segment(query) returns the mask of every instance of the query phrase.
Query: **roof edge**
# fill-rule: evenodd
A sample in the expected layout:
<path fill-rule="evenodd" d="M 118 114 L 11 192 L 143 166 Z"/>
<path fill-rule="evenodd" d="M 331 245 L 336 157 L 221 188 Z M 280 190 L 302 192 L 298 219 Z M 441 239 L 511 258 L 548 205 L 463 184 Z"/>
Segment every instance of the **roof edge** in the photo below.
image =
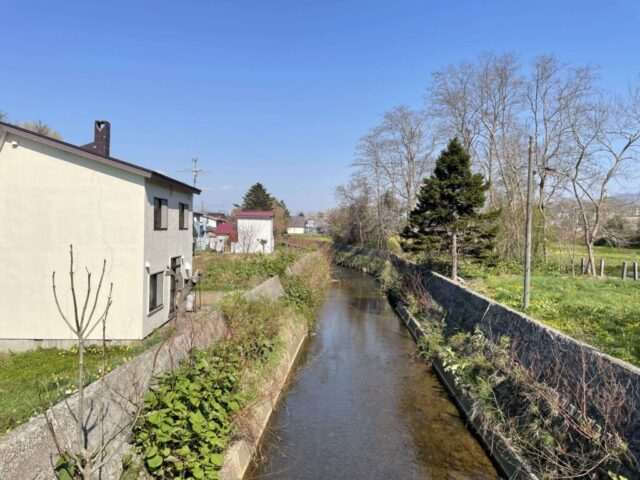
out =
<path fill-rule="evenodd" d="M 105 156 L 90 152 L 81 146 L 76 145 L 31 131 L 12 124 L 0 121 L 0 133 L 8 132 L 51 147 L 74 154 L 78 155 L 84 158 L 132 173 L 136 174 L 148 179 L 157 181 L 160 183 L 170 184 L 194 194 L 200 194 L 202 190 L 153 170 L 143 167 L 109 156 Z"/>

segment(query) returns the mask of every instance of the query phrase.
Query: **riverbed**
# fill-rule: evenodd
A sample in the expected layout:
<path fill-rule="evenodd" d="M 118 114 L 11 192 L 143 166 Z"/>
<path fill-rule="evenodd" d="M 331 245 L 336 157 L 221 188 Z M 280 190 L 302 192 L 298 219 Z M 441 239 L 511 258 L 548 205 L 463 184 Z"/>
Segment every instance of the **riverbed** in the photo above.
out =
<path fill-rule="evenodd" d="M 334 272 L 334 281 L 320 310 L 314 331 L 299 355 L 289 383 L 263 437 L 259 453 L 245 478 L 256 480 L 260 478 L 301 480 L 322 479 L 476 479 L 481 480 L 499 478 L 489 459 L 475 438 L 466 428 L 456 408 L 426 364 L 415 356 L 417 347 L 372 278 L 354 271 L 340 268 Z"/>

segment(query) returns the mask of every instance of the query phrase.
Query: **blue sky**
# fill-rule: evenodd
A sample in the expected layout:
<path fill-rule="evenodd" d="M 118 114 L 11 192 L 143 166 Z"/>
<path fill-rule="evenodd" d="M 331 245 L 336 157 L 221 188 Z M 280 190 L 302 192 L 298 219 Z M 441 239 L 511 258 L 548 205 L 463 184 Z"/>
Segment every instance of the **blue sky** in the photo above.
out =
<path fill-rule="evenodd" d="M 200 179 L 203 203 L 210 209 L 231 209 L 251 184 L 261 180 L 274 195 L 285 200 L 292 211 L 324 209 L 333 205 L 333 188 L 346 180 L 357 139 L 380 120 L 380 114 L 398 104 L 421 106 L 430 73 L 450 63 L 473 58 L 482 51 L 516 52 L 525 63 L 538 54 L 553 53 L 566 62 L 599 64 L 603 87 L 622 90 L 640 74 L 640 1 L 618 1 L 385 1 L 225 1 L 157 2 L 111 1 L 42 2 L 0 0 L 3 45 L 0 67 L 0 109 L 7 112 L 12 120 L 43 120 L 62 133 L 64 140 L 81 144 L 92 140 L 92 120 L 106 119 L 112 122 L 112 155 L 188 181 L 190 176 L 178 171 L 190 168 L 190 157 L 197 155 L 208 174 Z"/>

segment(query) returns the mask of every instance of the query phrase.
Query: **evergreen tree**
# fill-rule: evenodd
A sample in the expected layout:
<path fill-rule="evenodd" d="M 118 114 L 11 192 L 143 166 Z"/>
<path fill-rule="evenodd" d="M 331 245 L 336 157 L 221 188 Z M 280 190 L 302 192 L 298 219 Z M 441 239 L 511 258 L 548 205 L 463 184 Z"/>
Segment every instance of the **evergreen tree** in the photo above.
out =
<path fill-rule="evenodd" d="M 441 152 L 432 175 L 422 181 L 416 208 L 410 214 L 409 223 L 402 233 L 404 250 L 413 251 L 433 250 L 438 251 L 449 250 L 451 255 L 451 277 L 457 280 L 458 254 L 464 252 L 475 257 L 482 257 L 493 248 L 497 228 L 494 221 L 499 212 L 495 211 L 484 213 L 479 212 L 485 203 L 485 194 L 489 187 L 482 174 L 472 174 L 470 156 L 455 137 L 449 143 L 447 149 Z"/>
<path fill-rule="evenodd" d="M 273 197 L 269 194 L 264 186 L 259 182 L 250 187 L 250 188 L 243 198 L 243 202 L 241 206 L 243 210 L 252 211 L 271 211 L 273 208 Z"/>

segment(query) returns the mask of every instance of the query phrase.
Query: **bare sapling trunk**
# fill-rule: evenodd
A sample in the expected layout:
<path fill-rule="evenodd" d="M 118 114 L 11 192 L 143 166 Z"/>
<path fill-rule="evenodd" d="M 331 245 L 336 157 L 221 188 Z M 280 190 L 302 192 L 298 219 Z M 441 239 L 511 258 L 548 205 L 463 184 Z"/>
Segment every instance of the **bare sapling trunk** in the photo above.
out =
<path fill-rule="evenodd" d="M 75 451 L 65 452 L 58 452 L 62 455 L 66 454 L 71 458 L 81 473 L 82 478 L 89 480 L 97 469 L 95 464 L 99 456 L 90 448 L 84 426 L 85 420 L 85 365 L 84 360 L 86 343 L 97 326 L 102 324 L 104 333 L 104 327 L 112 301 L 113 284 L 111 284 L 104 308 L 101 314 L 96 316 L 96 312 L 104 279 L 106 268 L 106 260 L 104 260 L 100 277 L 93 301 L 91 303 L 92 283 L 92 274 L 87 270 L 87 289 L 81 311 L 79 307 L 78 296 L 76 292 L 73 250 L 73 246 L 70 246 L 70 268 L 69 272 L 71 296 L 73 307 L 73 316 L 69 318 L 62 310 L 56 288 L 56 281 L 55 270 L 52 275 L 52 288 L 55 301 L 60 315 L 68 327 L 76 337 L 78 353 L 78 402 L 76 412 L 76 438 Z M 57 440 L 55 445 L 60 446 Z"/>

